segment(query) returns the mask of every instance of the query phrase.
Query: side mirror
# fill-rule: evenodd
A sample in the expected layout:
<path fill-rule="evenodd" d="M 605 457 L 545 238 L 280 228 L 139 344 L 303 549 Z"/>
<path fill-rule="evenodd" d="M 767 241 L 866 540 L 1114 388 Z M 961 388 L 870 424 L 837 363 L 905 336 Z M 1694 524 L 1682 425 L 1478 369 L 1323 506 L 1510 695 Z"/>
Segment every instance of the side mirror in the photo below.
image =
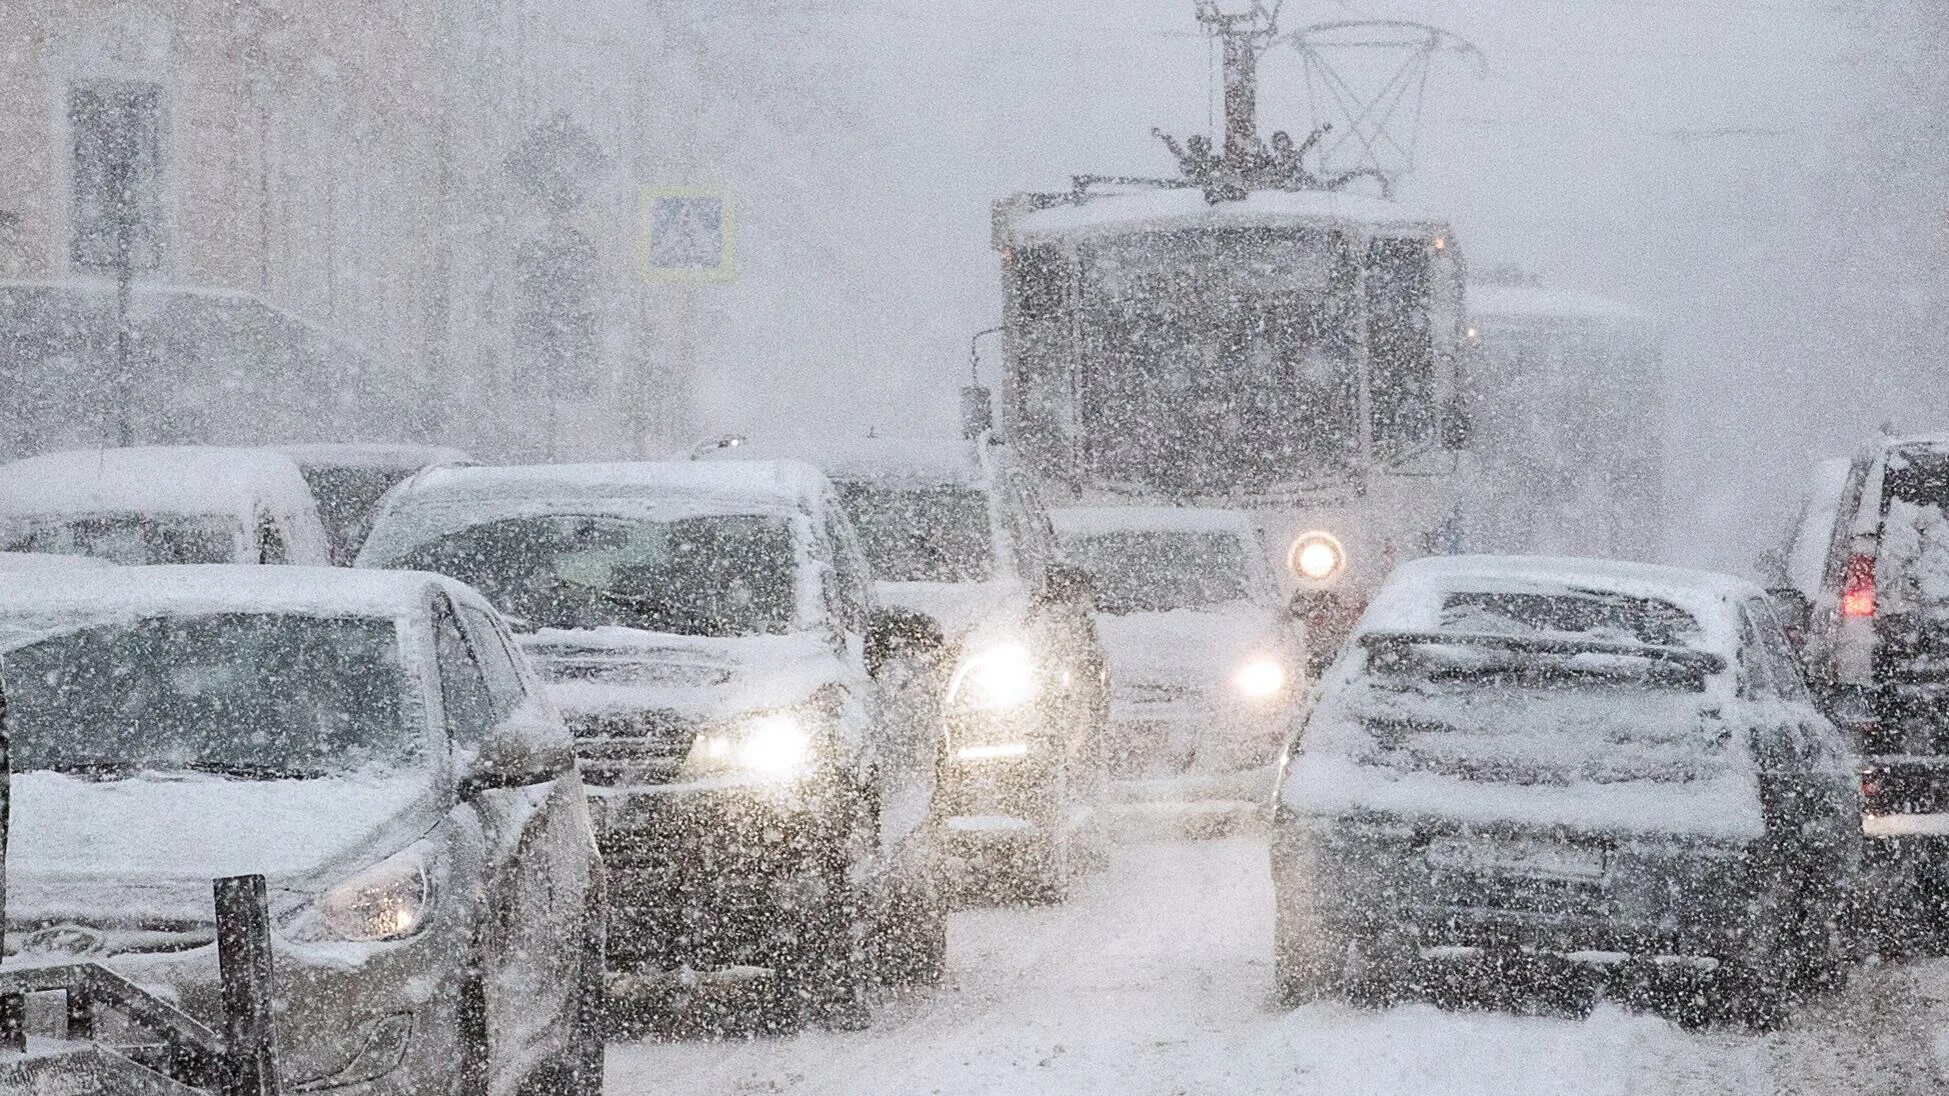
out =
<path fill-rule="evenodd" d="M 965 386 L 961 391 L 961 413 L 964 438 L 973 439 L 992 431 L 994 423 L 992 392 L 987 386 Z"/>
<path fill-rule="evenodd" d="M 514 718 L 495 724 L 471 755 L 462 752 L 459 762 L 461 796 L 465 798 L 483 791 L 524 787 L 550 782 L 574 767 L 575 759 L 571 742 L 560 726 L 543 717 L 528 718 L 518 711 Z"/>
<path fill-rule="evenodd" d="M 1789 639 L 1797 650 L 1803 647 L 1813 620 L 1814 607 L 1812 601 L 1799 589 L 1791 587 L 1768 589 L 1768 595 L 1778 614 Z"/>
<path fill-rule="evenodd" d="M 881 608 L 873 613 L 865 643 L 865 659 L 869 672 L 877 675 L 886 665 L 899 660 L 929 658 L 945 650 L 947 643 L 942 626 L 929 615 L 905 609 Z"/>
<path fill-rule="evenodd" d="M 1047 603 L 1072 603 L 1093 607 L 1096 599 L 1097 586 L 1094 575 L 1085 568 L 1067 563 L 1055 563 L 1048 566 L 1045 573 L 1041 599 Z"/>

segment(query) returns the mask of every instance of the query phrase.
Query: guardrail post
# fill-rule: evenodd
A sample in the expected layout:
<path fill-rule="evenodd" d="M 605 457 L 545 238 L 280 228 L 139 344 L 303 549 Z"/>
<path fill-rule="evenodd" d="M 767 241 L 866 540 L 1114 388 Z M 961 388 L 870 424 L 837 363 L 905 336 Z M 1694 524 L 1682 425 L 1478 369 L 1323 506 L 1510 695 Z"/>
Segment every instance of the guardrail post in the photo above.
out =
<path fill-rule="evenodd" d="M 279 1096 L 272 1013 L 273 976 L 266 883 L 263 875 L 249 875 L 215 880 L 214 887 L 225 1033 L 224 1096 Z"/>
<path fill-rule="evenodd" d="M 24 1053 L 26 1049 L 25 1014 L 25 997 L 22 993 L 0 994 L 0 1052 Z"/>

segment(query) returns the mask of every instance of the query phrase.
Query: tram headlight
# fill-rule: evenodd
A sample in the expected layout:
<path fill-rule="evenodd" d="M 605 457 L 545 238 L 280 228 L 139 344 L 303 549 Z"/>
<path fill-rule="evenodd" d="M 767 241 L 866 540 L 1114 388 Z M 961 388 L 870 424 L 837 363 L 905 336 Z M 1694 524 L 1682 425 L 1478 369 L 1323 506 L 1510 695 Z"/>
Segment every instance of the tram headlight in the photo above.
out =
<path fill-rule="evenodd" d="M 1313 531 L 1302 534 L 1295 540 L 1289 553 L 1288 564 L 1294 574 L 1305 580 L 1324 581 L 1334 577 L 1344 569 L 1346 559 L 1344 549 L 1336 537 L 1324 531 Z"/>

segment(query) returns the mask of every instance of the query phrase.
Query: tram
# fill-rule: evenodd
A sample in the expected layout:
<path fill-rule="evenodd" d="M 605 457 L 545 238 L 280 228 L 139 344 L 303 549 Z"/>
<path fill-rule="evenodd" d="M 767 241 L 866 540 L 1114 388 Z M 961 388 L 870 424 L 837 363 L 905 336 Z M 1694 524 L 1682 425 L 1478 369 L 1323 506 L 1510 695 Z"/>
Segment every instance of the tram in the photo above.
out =
<path fill-rule="evenodd" d="M 1271 554 L 1291 572 L 1297 613 L 1309 624 L 1314 651 L 1329 653 L 1380 582 L 1399 561 L 1450 548 L 1469 429 L 1459 373 L 1466 335 L 1466 272 L 1461 249 L 1447 219 L 1384 199 L 1301 185 L 1291 175 L 1237 170 L 1225 178 L 1079 179 L 1069 192 L 1015 194 L 995 206 L 993 244 L 1000 255 L 1004 290 L 999 425 L 1015 455 L 1054 505 L 1199 505 L 1241 510 L 1254 517 Z"/>
<path fill-rule="evenodd" d="M 1656 556 L 1662 538 L 1662 444 L 1663 377 L 1660 326 L 1653 317 L 1608 298 L 1589 293 L 1545 288 L 1519 275 L 1505 274 L 1469 287 L 1471 326 L 1475 334 L 1464 371 L 1464 398 L 1472 413 L 1474 463 L 1462 497 L 1460 533 L 1472 550 L 1646 559 Z"/>

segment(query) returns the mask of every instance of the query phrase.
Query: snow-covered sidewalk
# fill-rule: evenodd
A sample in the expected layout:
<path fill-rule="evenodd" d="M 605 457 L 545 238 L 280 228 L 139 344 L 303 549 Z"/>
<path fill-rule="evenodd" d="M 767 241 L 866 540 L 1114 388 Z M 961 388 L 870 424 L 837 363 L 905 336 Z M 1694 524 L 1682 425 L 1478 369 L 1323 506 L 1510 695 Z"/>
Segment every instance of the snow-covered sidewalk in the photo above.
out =
<path fill-rule="evenodd" d="M 962 911 L 952 921 L 950 980 L 943 988 L 886 1002 L 870 1031 L 775 1040 L 687 1041 L 614 1046 L 610 1054 L 608 1092 L 615 1096 L 683 1094 L 1030 1094 L 1381 1094 L 1932 1093 L 1945 1088 L 1937 1032 L 1949 1032 L 1949 964 L 1916 964 L 1864 972 L 1845 996 L 1818 1005 L 1776 1036 L 1686 1031 L 1663 1019 L 1603 1004 L 1586 1020 L 1443 1011 L 1419 1004 L 1377 1012 L 1319 1004 L 1288 1013 L 1268 1006 L 1271 896 L 1261 841 L 1242 839 L 1133 846 L 1119 850 L 1111 869 L 1062 908 Z"/>

